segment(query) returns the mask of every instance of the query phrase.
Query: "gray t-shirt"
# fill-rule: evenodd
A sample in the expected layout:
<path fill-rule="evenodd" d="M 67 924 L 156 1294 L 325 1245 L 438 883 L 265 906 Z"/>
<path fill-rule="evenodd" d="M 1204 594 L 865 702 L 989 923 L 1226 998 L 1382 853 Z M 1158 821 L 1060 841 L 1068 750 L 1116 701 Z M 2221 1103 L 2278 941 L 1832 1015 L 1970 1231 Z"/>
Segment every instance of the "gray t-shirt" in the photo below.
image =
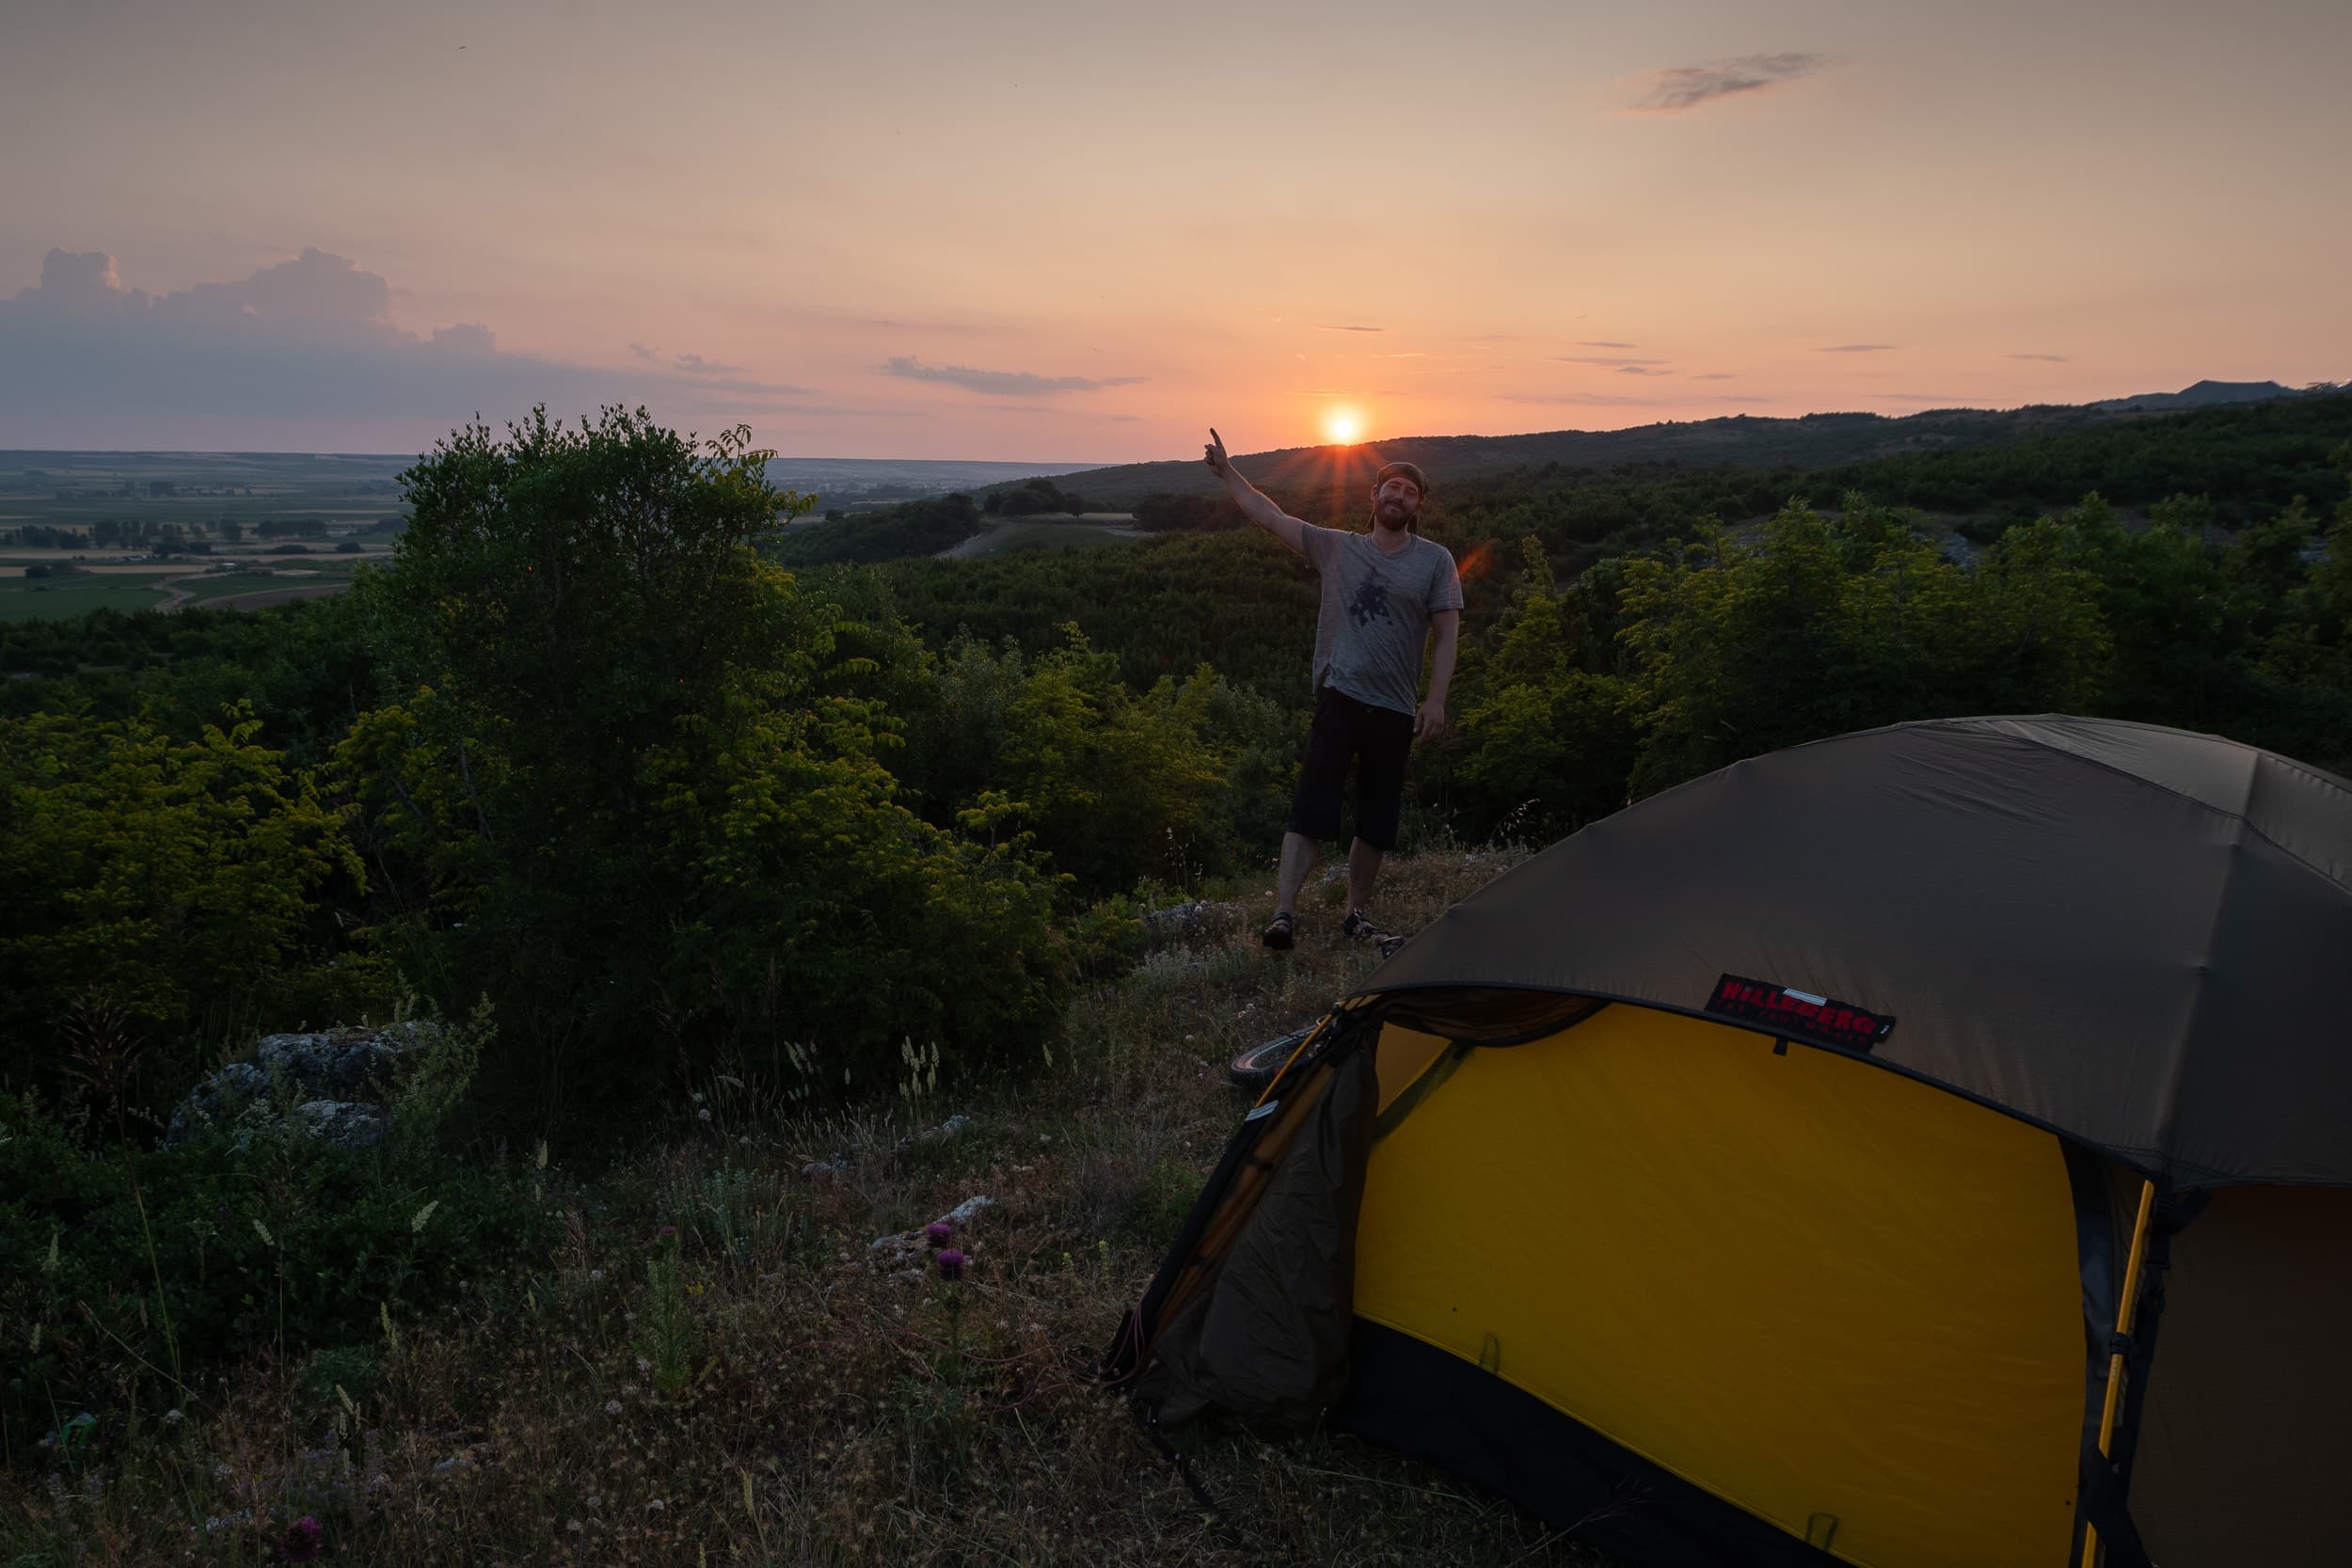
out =
<path fill-rule="evenodd" d="M 1416 534 L 1395 554 L 1384 554 L 1367 533 L 1301 525 L 1306 558 L 1321 576 L 1322 586 L 1312 684 L 1318 692 L 1326 684 L 1366 704 L 1411 714 L 1418 708 L 1423 654 L 1431 612 L 1461 608 L 1463 597 L 1454 559 L 1447 549 Z"/>

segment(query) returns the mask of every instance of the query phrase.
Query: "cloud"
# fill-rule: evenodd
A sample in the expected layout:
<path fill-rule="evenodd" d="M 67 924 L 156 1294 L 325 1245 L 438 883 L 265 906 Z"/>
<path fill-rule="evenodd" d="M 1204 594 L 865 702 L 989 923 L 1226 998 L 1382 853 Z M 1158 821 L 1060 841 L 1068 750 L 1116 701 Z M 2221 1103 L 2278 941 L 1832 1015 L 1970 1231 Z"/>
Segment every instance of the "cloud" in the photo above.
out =
<path fill-rule="evenodd" d="M 1663 366 L 1667 361 L 1661 359 L 1604 356 L 1554 356 L 1554 359 L 1560 362 L 1597 366 L 1616 369 Z"/>
<path fill-rule="evenodd" d="M 1505 393 L 1495 394 L 1500 401 L 1518 404 L 1623 407 L 1656 405 L 1656 400 L 1601 393 Z"/>
<path fill-rule="evenodd" d="M 1810 53 L 1782 53 L 1771 55 L 1750 55 L 1699 65 L 1658 70 L 1640 79 L 1647 90 L 1631 107 L 1642 112 L 1679 113 L 1721 98 L 1758 90 L 1814 73 L 1836 61 L 1836 56 Z"/>
<path fill-rule="evenodd" d="M 731 367 L 684 355 L 666 365 L 640 343 L 626 368 L 588 366 L 501 350 L 488 325 L 461 322 L 416 334 L 391 322 L 388 280 L 343 257 L 314 248 L 230 282 L 204 282 L 162 295 L 125 286 L 107 255 L 50 250 L 38 283 L 0 301 L 0 438 L 17 444 L 111 446 L 283 446 L 296 430 L 302 442 L 424 445 L 479 413 L 494 420 L 519 417 L 540 402 L 565 418 L 613 404 L 646 404 L 670 420 L 755 418 L 789 411 L 808 388 L 755 379 Z"/>
<path fill-rule="evenodd" d="M 1616 373 L 1628 375 L 1647 376 L 1670 376 L 1677 373 L 1670 369 L 1654 369 L 1640 363 L 1629 363 L 1617 368 Z"/>
<path fill-rule="evenodd" d="M 2070 362 L 2068 356 L 2045 353 L 2013 353 L 2005 356 L 2010 359 L 2016 360 L 2053 363 L 2065 363 Z"/>
<path fill-rule="evenodd" d="M 1073 376 L 1047 377 L 1025 372 L 995 371 L 956 366 L 927 366 L 913 356 L 896 356 L 884 366 L 886 373 L 902 378 L 947 384 L 988 396 L 1046 396 L 1072 391 L 1086 391 L 1138 384 L 1146 378 L 1135 376 L 1094 378 Z"/>
<path fill-rule="evenodd" d="M 1326 325 L 1319 326 L 1319 330 L 1358 333 L 1379 333 L 1385 331 L 1384 327 L 1375 325 Z"/>
<path fill-rule="evenodd" d="M 1731 379 L 1737 378 L 1735 372 L 1708 372 L 1695 375 L 1692 378 L 1695 380 L 1710 381 Z"/>
<path fill-rule="evenodd" d="M 1630 342 L 1605 341 L 1580 341 L 1580 346 L 1583 346 L 1620 350 L 1629 350 L 1640 346 Z"/>
<path fill-rule="evenodd" d="M 1893 351 L 1898 345 L 1880 343 L 1849 343 L 1819 348 L 1815 352 L 1844 354 L 1851 354 Z"/>

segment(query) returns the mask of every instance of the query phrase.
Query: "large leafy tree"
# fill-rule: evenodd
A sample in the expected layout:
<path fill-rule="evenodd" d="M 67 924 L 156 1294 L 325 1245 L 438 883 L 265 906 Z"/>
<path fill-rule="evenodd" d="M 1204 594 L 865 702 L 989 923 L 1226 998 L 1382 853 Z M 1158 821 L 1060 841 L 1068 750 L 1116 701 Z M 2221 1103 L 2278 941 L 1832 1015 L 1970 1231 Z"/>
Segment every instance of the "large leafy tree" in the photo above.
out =
<path fill-rule="evenodd" d="M 1020 847 L 970 843 L 908 811 L 883 761 L 897 725 L 869 691 L 891 683 L 856 630 L 759 556 L 759 546 L 809 501 L 771 487 L 741 430 L 700 448 L 638 412 L 613 411 L 569 428 L 537 416 L 501 437 L 479 426 L 454 434 L 404 477 L 414 516 L 390 568 L 365 590 L 395 702 L 358 722 L 340 753 L 369 811 L 365 841 L 398 900 L 383 934 L 412 970 L 453 1004 L 484 991 L 498 1003 L 507 1088 L 534 1085 L 546 1114 L 600 1102 L 700 1053 L 753 1052 L 768 1064 L 876 1061 L 909 1036 L 975 1053 L 1028 1042 L 1051 1015 L 1058 969 L 1047 928 L 1048 885 Z"/>

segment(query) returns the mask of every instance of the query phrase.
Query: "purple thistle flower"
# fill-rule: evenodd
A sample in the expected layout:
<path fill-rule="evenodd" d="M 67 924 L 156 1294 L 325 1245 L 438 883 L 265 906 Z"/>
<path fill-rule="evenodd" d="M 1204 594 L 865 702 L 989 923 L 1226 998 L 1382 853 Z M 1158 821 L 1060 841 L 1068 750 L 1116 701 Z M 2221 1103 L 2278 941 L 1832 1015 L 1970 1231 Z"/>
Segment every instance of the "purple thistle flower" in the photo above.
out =
<path fill-rule="evenodd" d="M 954 1238 L 954 1226 L 946 1220 L 933 1221 L 926 1227 L 925 1234 L 928 1244 L 934 1249 L 944 1248 Z"/>
<path fill-rule="evenodd" d="M 940 1251 L 937 1256 L 937 1265 L 942 1278 L 952 1282 L 960 1279 L 963 1274 L 966 1260 L 964 1253 L 960 1249 L 950 1247 Z"/>
<path fill-rule="evenodd" d="M 663 1225 L 658 1231 L 658 1238 L 666 1240 L 674 1237 L 677 1234 L 675 1226 Z"/>
<path fill-rule="evenodd" d="M 317 1560 L 323 1548 L 324 1528 L 314 1516 L 306 1514 L 290 1526 L 276 1551 L 280 1561 L 308 1562 Z"/>

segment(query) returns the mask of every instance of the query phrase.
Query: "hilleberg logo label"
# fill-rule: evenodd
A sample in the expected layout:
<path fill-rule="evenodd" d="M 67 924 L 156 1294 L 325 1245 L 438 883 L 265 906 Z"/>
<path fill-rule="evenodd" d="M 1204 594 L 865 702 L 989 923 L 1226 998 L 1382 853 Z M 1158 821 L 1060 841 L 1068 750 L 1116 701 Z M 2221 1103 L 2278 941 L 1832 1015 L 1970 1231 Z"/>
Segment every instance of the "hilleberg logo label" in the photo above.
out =
<path fill-rule="evenodd" d="M 1705 1010 L 1767 1027 L 1778 1034 L 1867 1053 L 1889 1035 L 1897 1020 L 1891 1015 L 1875 1013 L 1854 1005 L 1762 981 L 1726 974 L 1721 976 Z"/>

